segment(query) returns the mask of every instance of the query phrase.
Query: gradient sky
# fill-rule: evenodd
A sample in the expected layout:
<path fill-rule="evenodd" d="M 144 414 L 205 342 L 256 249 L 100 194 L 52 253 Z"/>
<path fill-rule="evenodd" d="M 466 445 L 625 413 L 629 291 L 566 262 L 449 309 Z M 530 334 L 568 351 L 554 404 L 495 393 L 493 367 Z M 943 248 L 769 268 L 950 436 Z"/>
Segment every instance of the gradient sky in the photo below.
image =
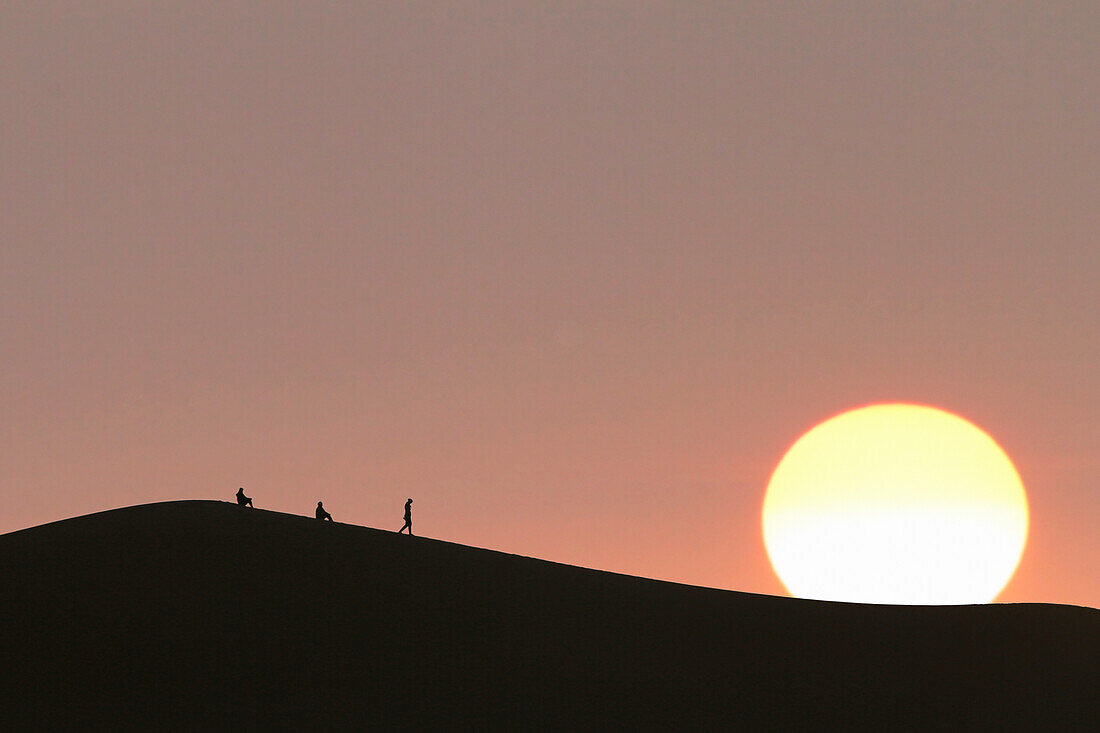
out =
<path fill-rule="evenodd" d="M 788 446 L 816 422 L 854 406 L 888 399 L 936 404 L 987 429 L 1013 458 L 1029 492 L 1033 527 L 1022 565 L 1000 600 L 1100 605 L 1100 292 L 1100 4 L 1093 2 L 630 2 L 236 3 L 218 2 L 5 2 L 0 18 L 0 533 L 117 506 L 179 498 L 229 499 L 243 485 L 259 507 L 309 514 L 320 498 L 339 521 L 396 529 L 410 495 L 418 534 L 601 569 L 752 592 L 784 593 L 764 553 L 759 511 L 768 477 Z"/>

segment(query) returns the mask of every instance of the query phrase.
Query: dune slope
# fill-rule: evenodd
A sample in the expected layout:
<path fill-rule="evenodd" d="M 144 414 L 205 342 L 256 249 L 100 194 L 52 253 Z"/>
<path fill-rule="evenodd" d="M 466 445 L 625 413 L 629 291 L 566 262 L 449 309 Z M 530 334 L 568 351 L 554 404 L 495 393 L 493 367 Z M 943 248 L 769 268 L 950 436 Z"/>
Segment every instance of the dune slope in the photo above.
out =
<path fill-rule="evenodd" d="M 606 573 L 388 532 L 212 502 L 192 501 L 139 506 L 72 519 L 0 536 L 0 658 L 9 661 L 0 688 L 7 722 L 42 727 L 193 729 L 286 728 L 704 728 L 1011 729 L 1086 728 L 1100 718 L 1100 610 L 1037 604 L 954 607 L 891 607 L 815 602 L 698 588 Z"/>

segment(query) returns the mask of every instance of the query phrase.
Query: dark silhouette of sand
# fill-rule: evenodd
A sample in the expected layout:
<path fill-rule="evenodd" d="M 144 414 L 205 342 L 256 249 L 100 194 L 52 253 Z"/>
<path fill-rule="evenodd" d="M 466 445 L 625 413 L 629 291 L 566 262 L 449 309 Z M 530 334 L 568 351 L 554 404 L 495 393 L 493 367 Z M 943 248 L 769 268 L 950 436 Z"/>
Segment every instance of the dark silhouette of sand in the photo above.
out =
<path fill-rule="evenodd" d="M 349 525 L 320 526 L 315 519 L 259 510 L 243 512 L 233 503 L 192 501 L 139 506 L 72 519 L 0 536 L 0 702 L 6 727 L 105 729 L 365 729 L 372 728 L 513 729 L 886 729 L 1047 730 L 1089 726 L 1100 718 L 1100 610 L 1037 604 L 954 607 L 895 607 L 815 602 L 698 588 L 589 570 Z"/>

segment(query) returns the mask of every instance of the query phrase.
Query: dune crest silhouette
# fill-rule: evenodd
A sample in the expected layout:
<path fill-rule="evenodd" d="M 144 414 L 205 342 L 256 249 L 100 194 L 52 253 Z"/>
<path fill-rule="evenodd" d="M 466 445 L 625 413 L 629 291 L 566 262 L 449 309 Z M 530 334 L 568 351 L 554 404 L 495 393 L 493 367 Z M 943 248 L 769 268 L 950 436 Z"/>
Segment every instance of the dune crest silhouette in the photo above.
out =
<path fill-rule="evenodd" d="M 0 686 L 7 724 L 34 728 L 247 729 L 487 728 L 864 729 L 1053 729 L 1099 718 L 1096 684 L 1100 674 L 1100 610 L 1040 604 L 945 607 L 897 607 L 818 602 L 701 588 L 590 570 L 428 539 L 411 543 L 391 531 L 340 524 L 319 527 L 316 519 L 261 510 L 243 512 L 231 502 L 193 501 L 143 505 L 70 519 L 0 536 L 1 656 L 10 662 Z"/>

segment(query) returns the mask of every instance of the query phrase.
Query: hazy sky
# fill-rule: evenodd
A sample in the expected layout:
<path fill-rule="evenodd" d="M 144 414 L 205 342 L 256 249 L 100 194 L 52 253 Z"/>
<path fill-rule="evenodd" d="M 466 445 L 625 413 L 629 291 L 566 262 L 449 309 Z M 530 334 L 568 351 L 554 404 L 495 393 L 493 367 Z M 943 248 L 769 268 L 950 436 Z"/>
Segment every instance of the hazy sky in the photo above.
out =
<path fill-rule="evenodd" d="M 847 408 L 885 399 L 930 403 L 959 413 L 991 432 L 1014 460 L 1028 489 L 1033 525 L 1022 565 L 1000 600 L 1100 604 L 1100 292 L 1100 4 L 1093 2 L 632 2 L 236 3 L 218 2 L 5 2 L 0 14 L 0 532 L 118 506 L 177 498 L 229 499 L 243 485 L 259 507 L 309 514 L 320 498 L 339 521 L 398 529 L 405 497 L 412 496 L 418 534 L 591 567 L 738 590 L 782 594 L 763 549 L 759 511 L 768 477 L 790 443 L 817 422 Z"/>

